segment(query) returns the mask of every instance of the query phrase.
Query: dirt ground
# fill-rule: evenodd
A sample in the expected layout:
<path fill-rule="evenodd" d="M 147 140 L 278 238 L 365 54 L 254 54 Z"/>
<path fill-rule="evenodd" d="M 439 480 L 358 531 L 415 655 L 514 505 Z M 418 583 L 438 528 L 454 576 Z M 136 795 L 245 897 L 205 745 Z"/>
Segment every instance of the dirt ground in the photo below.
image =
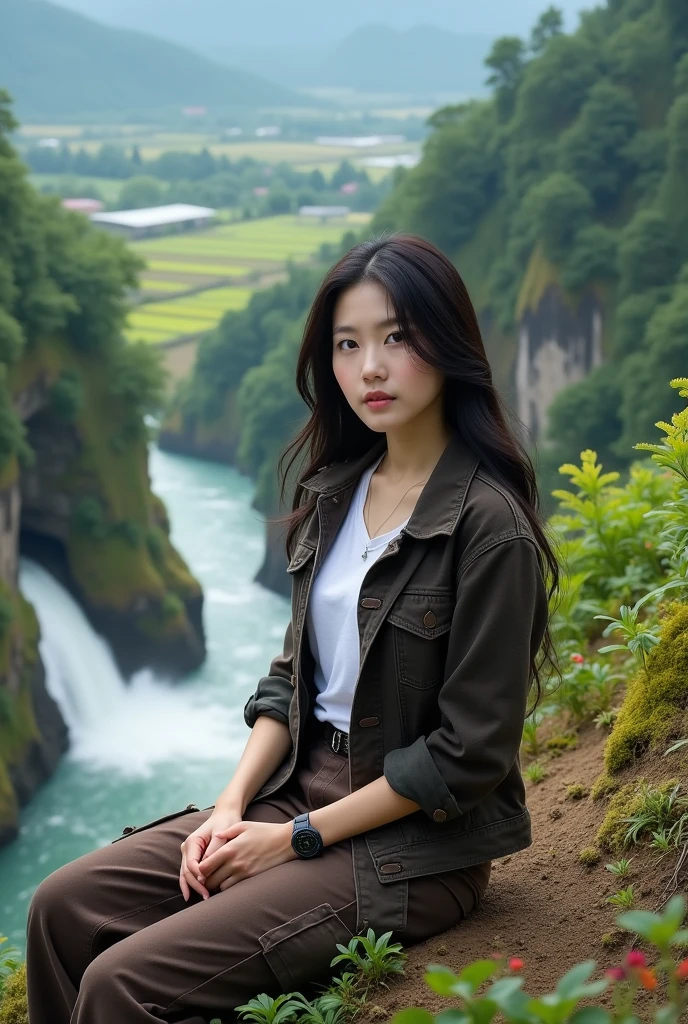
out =
<path fill-rule="evenodd" d="M 603 865 L 619 857 L 603 853 L 598 864 L 587 869 L 578 860 L 580 850 L 595 844 L 595 834 L 605 815 L 608 797 L 593 802 L 588 794 L 577 801 L 566 797 L 566 786 L 579 783 L 589 791 L 602 770 L 605 732 L 588 725 L 579 734 L 578 747 L 546 762 L 547 777 L 538 784 L 527 783 L 534 842 L 527 850 L 493 863 L 492 876 L 481 906 L 459 926 L 424 943 L 407 948 L 406 975 L 372 997 L 368 1020 L 388 1019 L 396 1010 L 419 1005 L 435 1014 L 453 1004 L 431 991 L 422 976 L 430 963 L 441 963 L 457 970 L 476 959 L 499 953 L 524 959 L 524 990 L 535 997 L 553 989 L 560 976 L 576 963 L 593 957 L 598 963 L 597 978 L 605 968 L 619 964 L 632 945 L 632 935 L 616 930 L 615 919 L 619 911 L 604 898 L 633 882 L 637 896 L 636 908 L 657 910 L 665 900 L 664 889 L 673 872 L 675 857 L 660 859 L 646 846 L 630 848 L 624 855 L 633 858 L 629 879 L 620 883 Z M 658 755 L 648 756 L 618 777 L 621 783 L 643 776 L 649 781 L 686 776 L 686 757 L 664 759 Z M 613 945 L 603 945 L 602 936 L 611 933 L 616 938 Z"/>

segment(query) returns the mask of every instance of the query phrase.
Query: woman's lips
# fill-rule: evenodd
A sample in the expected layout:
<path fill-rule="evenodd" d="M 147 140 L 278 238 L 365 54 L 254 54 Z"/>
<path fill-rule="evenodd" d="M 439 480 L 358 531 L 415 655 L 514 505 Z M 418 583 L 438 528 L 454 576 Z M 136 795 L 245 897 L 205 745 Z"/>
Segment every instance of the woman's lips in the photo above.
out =
<path fill-rule="evenodd" d="M 373 399 L 366 401 L 368 407 L 373 410 L 382 409 L 388 406 L 395 399 L 391 398 L 386 398 L 384 399 Z"/>

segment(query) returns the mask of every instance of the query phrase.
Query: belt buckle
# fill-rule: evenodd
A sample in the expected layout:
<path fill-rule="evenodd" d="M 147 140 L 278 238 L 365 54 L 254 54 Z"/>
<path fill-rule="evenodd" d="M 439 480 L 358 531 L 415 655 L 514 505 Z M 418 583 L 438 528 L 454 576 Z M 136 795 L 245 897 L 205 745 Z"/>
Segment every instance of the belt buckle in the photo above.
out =
<path fill-rule="evenodd" d="M 344 755 L 348 755 L 348 738 L 342 730 L 335 729 L 332 736 L 331 747 L 334 752 L 339 753 L 341 748 Z"/>

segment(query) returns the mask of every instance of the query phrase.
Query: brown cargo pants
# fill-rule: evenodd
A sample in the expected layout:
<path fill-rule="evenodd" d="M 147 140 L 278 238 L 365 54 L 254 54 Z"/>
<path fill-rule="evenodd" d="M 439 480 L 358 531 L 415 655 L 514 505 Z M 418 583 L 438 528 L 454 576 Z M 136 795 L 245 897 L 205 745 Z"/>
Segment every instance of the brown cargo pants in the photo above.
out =
<path fill-rule="evenodd" d="M 310 998 L 318 994 L 314 984 L 329 982 L 336 942 L 348 943 L 357 922 L 350 839 L 329 846 L 314 860 L 293 860 L 246 879 L 224 891 L 215 890 L 207 901 L 194 891 L 186 904 L 179 888 L 180 843 L 208 817 L 211 807 L 172 817 L 84 855 L 50 874 L 38 887 L 30 905 L 27 929 L 27 970 L 29 1024 L 149 1024 L 154 1021 L 203 1024 L 217 1016 L 225 1023 L 236 1018 L 232 1009 L 264 991 L 272 996 L 298 989 Z M 461 921 L 479 903 L 490 875 L 489 864 L 409 880 L 408 928 L 392 937 L 407 946 L 442 932 Z M 243 820 L 281 822 L 339 799 L 349 792 L 347 757 L 334 753 L 316 733 L 304 760 L 281 792 L 248 805 Z"/>

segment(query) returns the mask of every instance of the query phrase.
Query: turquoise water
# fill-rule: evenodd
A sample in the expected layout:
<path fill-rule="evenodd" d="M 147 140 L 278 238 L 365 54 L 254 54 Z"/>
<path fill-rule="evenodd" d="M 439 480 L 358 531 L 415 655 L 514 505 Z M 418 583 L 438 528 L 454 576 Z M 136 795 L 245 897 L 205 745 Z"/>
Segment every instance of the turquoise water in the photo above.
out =
<path fill-rule="evenodd" d="M 22 564 L 22 585 L 37 609 L 43 632 L 42 653 L 48 669 L 49 687 L 60 703 L 70 727 L 72 745 L 53 777 L 41 788 L 21 814 L 19 839 L 0 851 L 0 931 L 23 951 L 25 922 L 31 895 L 41 880 L 57 867 L 114 839 L 126 824 L 137 825 L 193 802 L 202 807 L 211 804 L 229 780 L 248 735 L 242 708 L 281 645 L 289 615 L 289 601 L 252 582 L 263 558 L 265 539 L 263 517 L 251 508 L 253 482 L 232 468 L 165 453 L 153 447 L 149 456 L 153 490 L 165 500 L 172 523 L 172 539 L 204 586 L 208 656 L 203 666 L 182 683 L 170 684 L 143 671 L 128 686 L 120 679 L 105 645 L 99 642 L 67 595 L 35 566 Z"/>

